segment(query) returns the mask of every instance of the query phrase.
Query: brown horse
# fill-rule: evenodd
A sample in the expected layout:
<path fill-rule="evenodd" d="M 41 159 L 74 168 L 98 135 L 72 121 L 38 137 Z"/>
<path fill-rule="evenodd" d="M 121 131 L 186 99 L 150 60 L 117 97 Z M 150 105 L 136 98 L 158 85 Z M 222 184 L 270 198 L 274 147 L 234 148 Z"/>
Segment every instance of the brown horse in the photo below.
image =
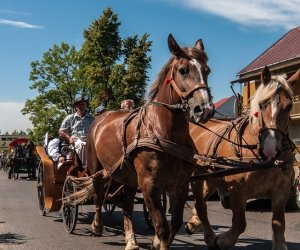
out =
<path fill-rule="evenodd" d="M 152 243 L 153 249 L 169 249 L 172 242 L 183 221 L 183 211 L 188 192 L 189 179 L 195 166 L 185 162 L 186 155 L 181 156 L 178 150 L 195 152 L 189 133 L 189 119 L 196 123 L 205 122 L 212 117 L 214 110 L 209 89 L 207 85 L 207 78 L 210 70 L 206 63 L 208 59 L 203 46 L 202 40 L 198 40 L 192 48 L 181 48 L 170 34 L 168 40 L 169 49 L 173 56 L 164 66 L 150 89 L 149 100 L 141 108 L 130 113 L 114 111 L 107 112 L 99 116 L 91 126 L 88 137 L 87 145 L 88 157 L 88 167 L 92 177 L 85 183 L 87 187 L 75 195 L 76 202 L 83 201 L 91 196 L 95 197 L 96 212 L 92 225 L 92 230 L 95 235 L 101 235 L 103 228 L 101 216 L 101 210 L 105 197 L 105 186 L 110 179 L 124 184 L 124 197 L 122 202 L 123 208 L 126 249 L 138 249 L 131 218 L 133 210 L 133 202 L 137 187 L 139 186 L 152 219 L 155 230 L 155 236 Z M 172 202 L 172 218 L 169 226 L 161 202 L 161 195 L 164 190 L 168 193 Z"/>
<path fill-rule="evenodd" d="M 284 236 L 285 226 L 285 207 L 290 193 L 293 174 L 293 146 L 287 133 L 292 105 L 292 94 L 291 87 L 292 81 L 287 81 L 281 76 L 271 76 L 269 69 L 265 67 L 261 75 L 261 84 L 250 102 L 250 113 L 231 122 L 213 119 L 202 127 L 190 124 L 190 133 L 197 148 L 198 152 L 247 162 L 248 161 L 259 162 L 263 160 L 269 161 L 276 159 L 282 160 L 286 164 L 284 168 L 272 168 L 211 179 L 199 182 L 192 182 L 192 188 L 195 199 L 195 207 L 197 212 L 193 208 L 193 215 L 186 227 L 187 233 L 193 233 L 200 229 L 202 224 L 205 241 L 210 249 L 227 249 L 234 246 L 240 234 L 244 232 L 246 225 L 245 213 L 247 200 L 253 198 L 271 198 L 272 208 L 273 249 L 287 249 Z M 211 227 L 208 219 L 206 201 L 215 192 L 218 187 L 229 191 L 230 197 L 230 203 L 233 216 L 231 229 L 216 236 Z"/>

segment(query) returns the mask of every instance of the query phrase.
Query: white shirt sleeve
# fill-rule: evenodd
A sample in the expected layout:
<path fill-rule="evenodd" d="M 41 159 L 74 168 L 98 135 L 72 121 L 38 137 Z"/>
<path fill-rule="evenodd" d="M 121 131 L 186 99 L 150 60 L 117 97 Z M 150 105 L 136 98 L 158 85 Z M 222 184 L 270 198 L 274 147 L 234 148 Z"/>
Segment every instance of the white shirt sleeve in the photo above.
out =
<path fill-rule="evenodd" d="M 47 149 L 49 156 L 55 161 L 57 161 L 59 157 L 60 155 L 61 157 L 61 153 L 59 151 L 59 144 L 60 140 L 57 138 L 55 138 L 50 141 L 49 141 Z"/>

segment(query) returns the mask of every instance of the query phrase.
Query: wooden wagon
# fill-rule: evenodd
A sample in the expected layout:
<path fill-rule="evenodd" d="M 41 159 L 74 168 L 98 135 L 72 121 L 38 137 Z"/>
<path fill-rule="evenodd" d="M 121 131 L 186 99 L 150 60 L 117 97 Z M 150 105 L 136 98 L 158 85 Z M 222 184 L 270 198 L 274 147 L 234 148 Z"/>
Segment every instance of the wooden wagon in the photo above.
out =
<path fill-rule="evenodd" d="M 62 165 L 58 168 L 56 163 L 50 158 L 43 146 L 36 146 L 36 151 L 40 158 L 40 161 L 38 166 L 37 183 L 37 188 L 39 207 L 39 213 L 43 216 L 51 212 L 57 212 L 61 210 L 65 230 L 69 233 L 73 232 L 76 226 L 78 214 L 78 204 L 66 204 L 62 202 L 62 199 L 77 191 L 74 183 L 78 179 L 85 178 L 83 173 L 76 169 L 74 160 L 65 160 Z M 107 197 L 103 207 L 108 214 L 112 214 L 117 206 L 122 202 L 122 184 L 115 183 L 111 185 L 106 193 Z M 141 194 L 140 192 L 135 198 L 135 203 L 139 204 L 143 204 L 143 211 L 145 220 L 149 227 L 153 229 L 152 221 Z M 162 201 L 165 211 L 167 208 L 167 197 L 165 192 L 162 196 Z M 83 205 L 89 205 L 93 204 L 93 201 L 89 201 Z"/>
<path fill-rule="evenodd" d="M 7 163 L 8 179 L 18 179 L 20 173 L 24 173 L 28 174 L 27 180 L 28 179 L 35 179 L 35 169 L 36 171 L 35 161 L 29 161 L 26 157 L 26 150 L 25 146 L 29 141 L 29 139 L 24 137 L 20 137 L 13 140 L 9 143 L 8 148 L 8 158 Z"/>

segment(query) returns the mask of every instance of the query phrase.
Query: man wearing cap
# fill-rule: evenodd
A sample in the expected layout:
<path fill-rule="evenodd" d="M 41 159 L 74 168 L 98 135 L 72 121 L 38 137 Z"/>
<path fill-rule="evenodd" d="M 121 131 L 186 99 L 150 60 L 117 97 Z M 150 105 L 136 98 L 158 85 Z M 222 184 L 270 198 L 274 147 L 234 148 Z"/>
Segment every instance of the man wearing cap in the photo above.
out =
<path fill-rule="evenodd" d="M 82 162 L 83 167 L 86 167 L 87 163 L 85 148 L 87 134 L 90 126 L 94 119 L 92 115 L 87 112 L 88 100 L 81 98 L 75 100 L 74 105 L 76 112 L 67 116 L 63 121 L 59 129 L 59 135 L 67 139 L 70 144 L 74 144 L 76 152 L 77 152 Z"/>

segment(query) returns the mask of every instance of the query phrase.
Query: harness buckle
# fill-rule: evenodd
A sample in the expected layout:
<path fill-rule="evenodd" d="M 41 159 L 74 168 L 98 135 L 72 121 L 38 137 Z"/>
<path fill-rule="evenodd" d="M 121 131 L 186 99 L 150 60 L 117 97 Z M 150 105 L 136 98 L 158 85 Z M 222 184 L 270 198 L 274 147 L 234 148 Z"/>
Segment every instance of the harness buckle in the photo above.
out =
<path fill-rule="evenodd" d="M 189 107 L 188 103 L 186 99 L 182 99 L 182 105 L 181 109 L 185 112 L 189 109 Z"/>

